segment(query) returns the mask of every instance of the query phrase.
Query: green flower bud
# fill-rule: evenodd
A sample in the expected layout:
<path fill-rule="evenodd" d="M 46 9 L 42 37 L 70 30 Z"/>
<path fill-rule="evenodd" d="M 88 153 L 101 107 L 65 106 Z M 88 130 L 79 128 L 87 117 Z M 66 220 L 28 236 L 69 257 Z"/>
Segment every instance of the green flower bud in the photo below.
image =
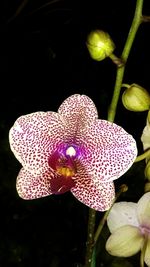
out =
<path fill-rule="evenodd" d="M 112 54 L 115 48 L 115 46 L 113 42 L 108 33 L 105 32 L 100 30 L 95 30 L 90 33 L 87 38 L 87 47 L 90 54 L 91 58 L 95 60 L 100 61 L 104 59 Z"/>
<path fill-rule="evenodd" d="M 131 84 L 133 85 L 126 85 L 127 89 L 124 92 L 122 96 L 122 102 L 125 108 L 131 111 L 135 111 L 136 112 L 149 110 L 150 106 L 150 96 L 146 89 L 136 84 Z"/>

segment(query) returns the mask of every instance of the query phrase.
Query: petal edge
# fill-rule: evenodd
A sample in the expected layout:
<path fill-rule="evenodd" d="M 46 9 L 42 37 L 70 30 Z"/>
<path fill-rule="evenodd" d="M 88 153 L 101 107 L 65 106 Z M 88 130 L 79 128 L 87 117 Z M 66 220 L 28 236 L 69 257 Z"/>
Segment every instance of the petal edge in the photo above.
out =
<path fill-rule="evenodd" d="M 54 177 L 53 173 L 49 174 L 44 174 L 42 177 L 40 176 L 35 177 L 29 172 L 22 168 L 19 173 L 17 178 L 16 187 L 18 193 L 21 198 L 28 200 L 32 199 L 41 198 L 52 194 L 51 190 L 50 189 L 50 179 Z"/>

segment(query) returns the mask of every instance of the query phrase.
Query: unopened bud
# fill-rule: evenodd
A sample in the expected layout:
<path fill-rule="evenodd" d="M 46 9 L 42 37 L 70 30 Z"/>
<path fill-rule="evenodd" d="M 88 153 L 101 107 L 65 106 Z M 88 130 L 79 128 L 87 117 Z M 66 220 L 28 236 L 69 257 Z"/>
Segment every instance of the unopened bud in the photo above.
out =
<path fill-rule="evenodd" d="M 87 41 L 87 47 L 90 54 L 91 58 L 95 60 L 100 61 L 104 59 L 112 54 L 115 48 L 115 46 L 111 38 L 108 33 L 105 32 L 100 30 L 94 30 L 96 31 L 92 31 L 88 36 Z"/>
<path fill-rule="evenodd" d="M 127 89 L 124 92 L 122 96 L 122 101 L 125 108 L 131 111 L 139 112 L 140 111 L 145 111 L 149 109 L 150 105 L 150 96 L 146 89 L 136 84 L 131 84 L 133 85 L 128 85 Z"/>

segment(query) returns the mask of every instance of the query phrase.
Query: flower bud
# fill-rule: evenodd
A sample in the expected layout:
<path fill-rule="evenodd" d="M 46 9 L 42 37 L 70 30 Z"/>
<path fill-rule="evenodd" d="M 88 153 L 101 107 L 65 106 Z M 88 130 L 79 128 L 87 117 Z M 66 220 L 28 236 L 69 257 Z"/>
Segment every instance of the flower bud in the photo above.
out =
<path fill-rule="evenodd" d="M 131 111 L 135 111 L 136 112 L 141 111 L 145 111 L 149 109 L 150 107 L 150 96 L 146 89 L 136 84 L 131 84 L 133 85 L 129 85 L 127 89 L 124 92 L 122 96 L 122 102 L 125 108 Z"/>
<path fill-rule="evenodd" d="M 105 32 L 100 30 L 95 30 L 90 33 L 87 38 L 87 47 L 90 54 L 91 58 L 95 60 L 100 61 L 104 59 L 112 54 L 115 48 L 115 46 L 113 42 L 108 33 Z"/>

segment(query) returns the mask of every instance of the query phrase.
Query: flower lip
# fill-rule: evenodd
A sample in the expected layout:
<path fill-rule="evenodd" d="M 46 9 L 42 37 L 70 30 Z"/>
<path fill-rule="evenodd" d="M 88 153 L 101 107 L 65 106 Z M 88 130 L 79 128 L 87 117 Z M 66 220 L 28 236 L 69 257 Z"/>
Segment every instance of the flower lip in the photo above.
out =
<path fill-rule="evenodd" d="M 57 175 L 57 177 L 54 177 L 56 178 L 50 180 L 50 184 L 52 193 L 55 194 L 62 194 L 68 191 L 70 191 L 71 188 L 75 186 L 75 181 L 71 178 L 73 177 L 67 177 L 62 175 L 61 177 L 61 175 Z"/>
<path fill-rule="evenodd" d="M 78 149 L 74 146 L 71 145 L 67 146 L 66 145 L 63 147 L 60 146 L 50 157 L 48 162 L 50 167 L 52 167 L 56 173 L 56 175 L 55 179 L 52 179 L 50 183 L 51 183 L 51 189 L 54 194 L 60 194 L 64 193 L 68 191 L 73 187 L 75 186 L 75 182 L 73 178 L 71 177 L 75 176 L 76 172 L 77 172 L 76 165 L 74 161 L 74 160 L 78 154 Z"/>
<path fill-rule="evenodd" d="M 77 156 L 78 158 L 79 152 L 80 154 L 78 147 L 74 145 L 63 145 L 65 146 L 61 146 L 54 152 L 52 154 L 49 158 L 48 163 L 51 168 L 59 175 L 66 177 L 70 177 L 74 176 L 77 171 L 76 169 L 76 165 L 75 160 Z"/>

